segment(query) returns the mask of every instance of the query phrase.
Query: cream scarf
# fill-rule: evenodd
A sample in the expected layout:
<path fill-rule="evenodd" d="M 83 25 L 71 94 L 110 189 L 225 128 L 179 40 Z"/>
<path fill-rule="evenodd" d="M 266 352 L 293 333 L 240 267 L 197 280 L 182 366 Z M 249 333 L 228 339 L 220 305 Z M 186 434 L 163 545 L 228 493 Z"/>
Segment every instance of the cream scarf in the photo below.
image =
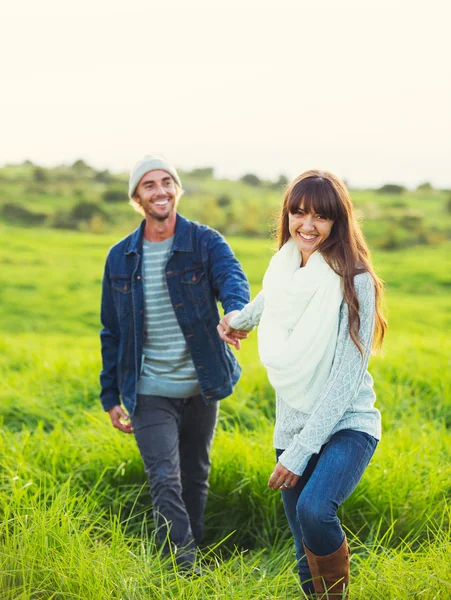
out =
<path fill-rule="evenodd" d="M 272 258 L 263 279 L 264 307 L 258 330 L 258 338 L 260 359 L 267 369 L 269 381 L 283 400 L 292 407 L 304 413 L 310 414 L 330 372 L 334 354 L 338 330 L 339 312 L 342 299 L 341 278 L 332 270 L 318 251 L 311 255 L 305 267 L 300 268 L 301 255 L 294 240 L 290 239 Z"/>

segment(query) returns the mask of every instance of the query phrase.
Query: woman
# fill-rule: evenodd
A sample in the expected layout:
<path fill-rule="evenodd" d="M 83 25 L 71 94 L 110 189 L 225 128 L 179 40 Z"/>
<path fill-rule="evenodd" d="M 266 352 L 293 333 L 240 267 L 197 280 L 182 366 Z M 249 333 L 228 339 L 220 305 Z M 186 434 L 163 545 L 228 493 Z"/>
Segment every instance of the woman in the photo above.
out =
<path fill-rule="evenodd" d="M 381 312 L 382 284 L 374 272 L 366 244 L 354 214 L 353 206 L 344 183 L 331 173 L 313 170 L 302 174 L 289 185 L 285 194 L 278 227 L 278 252 L 273 256 L 263 280 L 263 290 L 244 309 L 222 320 L 217 328 L 221 338 L 237 347 L 247 332 L 259 325 L 258 337 L 260 358 L 267 369 L 269 379 L 276 392 L 276 421 L 274 435 L 277 463 L 267 485 L 274 490 L 281 490 L 288 523 L 293 534 L 302 589 L 308 594 L 316 593 L 319 598 L 346 598 L 349 581 L 349 548 L 337 514 L 338 508 L 354 490 L 373 454 L 380 436 L 380 413 L 374 406 L 373 380 L 366 369 L 371 350 L 381 346 L 387 324 Z"/>

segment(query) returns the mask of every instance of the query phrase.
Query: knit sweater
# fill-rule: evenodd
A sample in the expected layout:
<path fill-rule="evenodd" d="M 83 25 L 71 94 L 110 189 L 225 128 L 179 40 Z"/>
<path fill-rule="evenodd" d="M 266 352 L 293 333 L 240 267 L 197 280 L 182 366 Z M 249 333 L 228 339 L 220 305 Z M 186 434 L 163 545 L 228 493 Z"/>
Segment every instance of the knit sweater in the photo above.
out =
<path fill-rule="evenodd" d="M 339 326 L 332 367 L 329 375 L 310 415 L 305 414 L 289 406 L 276 393 L 276 421 L 274 433 L 274 446 L 285 451 L 278 457 L 282 465 L 295 474 L 302 475 L 311 456 L 318 453 L 323 445 L 338 431 L 346 429 L 363 431 L 380 440 L 381 435 L 381 419 L 379 411 L 374 407 L 375 395 L 373 388 L 373 380 L 367 369 L 370 351 L 364 352 L 362 356 L 349 334 L 348 305 L 344 300 L 340 306 Z M 374 331 L 375 317 L 375 290 L 372 278 L 367 272 L 355 276 L 354 283 L 359 302 L 360 328 L 360 338 L 364 349 L 371 349 Z M 251 303 L 247 305 L 229 322 L 234 329 L 250 331 L 258 325 L 264 308 L 264 294 L 263 289 Z"/>
<path fill-rule="evenodd" d="M 142 370 L 137 389 L 139 394 L 164 396 L 171 398 L 180 398 L 192 396 L 201 393 L 194 365 L 184 337 L 178 322 L 170 299 L 165 276 L 165 268 L 173 241 L 172 237 L 162 242 L 150 242 L 143 239 L 143 275 L 145 310 L 143 360 Z"/>

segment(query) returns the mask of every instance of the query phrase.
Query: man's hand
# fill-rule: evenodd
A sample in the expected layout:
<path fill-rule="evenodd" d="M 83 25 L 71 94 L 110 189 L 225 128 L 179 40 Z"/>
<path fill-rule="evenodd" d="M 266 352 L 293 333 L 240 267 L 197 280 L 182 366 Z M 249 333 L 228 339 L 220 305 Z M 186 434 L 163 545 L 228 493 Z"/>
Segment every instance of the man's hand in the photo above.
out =
<path fill-rule="evenodd" d="M 110 417 L 113 426 L 118 429 L 125 433 L 131 433 L 133 432 L 131 424 L 129 420 L 129 416 L 124 411 L 120 405 L 117 405 L 107 411 Z"/>
<path fill-rule="evenodd" d="M 300 476 L 295 474 L 287 469 L 279 462 L 278 462 L 268 482 L 268 487 L 274 490 L 279 490 L 283 491 L 294 487 L 300 479 Z"/>
<path fill-rule="evenodd" d="M 241 311 L 235 310 L 237 311 L 232 311 L 223 317 L 217 327 L 218 334 L 222 340 L 233 346 L 238 350 L 241 348 L 240 340 L 248 338 L 248 332 L 233 329 L 229 324 L 230 319 Z"/>

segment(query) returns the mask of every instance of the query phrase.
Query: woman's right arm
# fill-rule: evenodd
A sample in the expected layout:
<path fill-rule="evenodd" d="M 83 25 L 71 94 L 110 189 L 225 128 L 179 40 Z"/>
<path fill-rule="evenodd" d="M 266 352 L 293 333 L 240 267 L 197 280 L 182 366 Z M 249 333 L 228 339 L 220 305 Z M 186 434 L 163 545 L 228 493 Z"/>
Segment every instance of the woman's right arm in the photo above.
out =
<path fill-rule="evenodd" d="M 217 327 L 218 333 L 222 340 L 229 344 L 233 345 L 236 349 L 240 350 L 240 340 L 244 339 L 248 336 L 248 332 L 253 330 L 259 323 L 264 307 L 263 289 L 253 301 L 248 304 L 240 311 L 233 311 L 223 317 Z"/>
<path fill-rule="evenodd" d="M 252 302 L 248 303 L 242 310 L 232 316 L 228 324 L 231 329 L 238 331 L 251 331 L 258 326 L 264 307 L 264 293 L 262 289 L 257 295 Z"/>

